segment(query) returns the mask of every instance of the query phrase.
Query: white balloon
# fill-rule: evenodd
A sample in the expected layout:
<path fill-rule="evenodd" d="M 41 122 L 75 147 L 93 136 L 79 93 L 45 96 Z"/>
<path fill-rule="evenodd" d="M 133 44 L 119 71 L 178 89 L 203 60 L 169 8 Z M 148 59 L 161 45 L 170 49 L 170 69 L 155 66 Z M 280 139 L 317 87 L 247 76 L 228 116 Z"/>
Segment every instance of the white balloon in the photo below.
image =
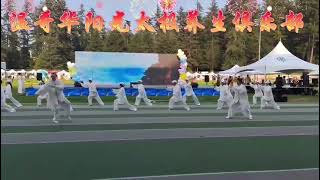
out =
<path fill-rule="evenodd" d="M 47 6 L 45 6 L 41 9 L 45 12 L 48 10 Z"/>

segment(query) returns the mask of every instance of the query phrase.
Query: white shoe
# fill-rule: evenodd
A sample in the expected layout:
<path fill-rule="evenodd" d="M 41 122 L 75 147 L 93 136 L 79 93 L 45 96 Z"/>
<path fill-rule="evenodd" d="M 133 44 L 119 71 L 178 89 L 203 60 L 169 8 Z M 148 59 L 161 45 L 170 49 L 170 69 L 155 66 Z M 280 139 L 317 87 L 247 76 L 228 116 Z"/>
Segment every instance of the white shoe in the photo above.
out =
<path fill-rule="evenodd" d="M 24 105 L 18 105 L 17 108 L 19 108 L 23 106 Z"/>
<path fill-rule="evenodd" d="M 54 118 L 52 119 L 54 123 L 57 123 L 55 124 L 59 123 L 56 119 L 56 117 L 52 117 Z"/>
<path fill-rule="evenodd" d="M 228 116 L 224 118 L 228 119 L 232 119 L 231 118 L 230 116 Z"/>
<path fill-rule="evenodd" d="M 195 104 L 198 106 L 202 105 L 199 103 L 200 104 Z"/>
<path fill-rule="evenodd" d="M 185 110 L 190 111 L 190 108 L 188 108 Z"/>
<path fill-rule="evenodd" d="M 12 109 L 8 112 L 14 113 L 12 112 L 16 112 L 16 110 L 15 109 Z"/>
<path fill-rule="evenodd" d="M 253 118 L 251 114 L 249 117 L 249 120 L 252 120 Z"/>
<path fill-rule="evenodd" d="M 66 118 L 71 121 L 71 117 L 70 115 Z"/>

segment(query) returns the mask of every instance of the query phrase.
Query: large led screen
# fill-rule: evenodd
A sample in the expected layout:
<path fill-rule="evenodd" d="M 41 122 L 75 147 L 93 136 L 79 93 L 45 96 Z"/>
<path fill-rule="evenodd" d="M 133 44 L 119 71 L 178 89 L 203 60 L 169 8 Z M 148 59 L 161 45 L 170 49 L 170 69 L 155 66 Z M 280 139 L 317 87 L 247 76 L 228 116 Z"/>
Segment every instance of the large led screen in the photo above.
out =
<path fill-rule="evenodd" d="M 77 51 L 75 54 L 75 62 L 77 71 L 77 75 L 73 78 L 78 81 L 85 81 L 92 79 L 96 84 L 103 85 L 117 85 L 120 83 L 124 83 L 128 85 L 143 79 L 144 85 L 166 85 L 170 84 L 172 80 L 177 80 L 179 76 L 179 62 L 176 55 L 168 54 L 158 54 L 136 53 L 124 53 L 102 52 L 91 52 Z"/>

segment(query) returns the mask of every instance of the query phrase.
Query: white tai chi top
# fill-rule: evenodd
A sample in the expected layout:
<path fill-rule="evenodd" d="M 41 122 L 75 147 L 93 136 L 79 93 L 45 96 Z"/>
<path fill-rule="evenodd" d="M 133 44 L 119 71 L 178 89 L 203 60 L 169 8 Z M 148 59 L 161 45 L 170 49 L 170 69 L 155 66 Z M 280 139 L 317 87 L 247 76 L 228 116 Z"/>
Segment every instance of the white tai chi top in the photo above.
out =
<path fill-rule="evenodd" d="M 98 94 L 98 93 L 95 83 L 91 82 L 93 83 L 89 83 L 85 84 L 81 83 L 82 86 L 89 89 L 89 96 L 97 96 Z"/>
<path fill-rule="evenodd" d="M 47 104 L 48 108 L 54 109 L 55 108 L 63 103 L 71 104 L 70 103 L 70 102 L 65 96 L 63 92 L 64 86 L 63 82 L 59 80 L 53 81 L 51 79 L 51 81 L 44 85 L 42 89 L 37 92 L 37 94 L 42 95 L 48 93 L 48 99 Z"/>
<path fill-rule="evenodd" d="M 256 85 L 251 85 L 253 84 L 249 85 L 255 90 L 255 96 L 260 97 L 264 96 L 263 95 L 263 86 L 255 84 Z"/>

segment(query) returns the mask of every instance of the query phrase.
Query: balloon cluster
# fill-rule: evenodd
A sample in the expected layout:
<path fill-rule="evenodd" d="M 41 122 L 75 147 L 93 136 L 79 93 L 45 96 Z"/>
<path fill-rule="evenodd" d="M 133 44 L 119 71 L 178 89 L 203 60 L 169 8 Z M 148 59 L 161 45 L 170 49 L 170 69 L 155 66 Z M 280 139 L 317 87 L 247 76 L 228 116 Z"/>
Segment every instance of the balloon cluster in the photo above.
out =
<path fill-rule="evenodd" d="M 75 77 L 77 73 L 76 70 L 76 68 L 75 63 L 71 63 L 69 60 L 67 63 L 68 70 L 70 74 L 71 77 Z"/>
<path fill-rule="evenodd" d="M 178 53 L 177 55 L 180 61 L 180 69 L 178 70 L 180 74 L 180 78 L 178 79 L 182 80 L 186 80 L 187 78 L 187 68 L 188 64 L 187 61 L 187 57 L 181 49 L 180 50 L 179 48 Z"/>

